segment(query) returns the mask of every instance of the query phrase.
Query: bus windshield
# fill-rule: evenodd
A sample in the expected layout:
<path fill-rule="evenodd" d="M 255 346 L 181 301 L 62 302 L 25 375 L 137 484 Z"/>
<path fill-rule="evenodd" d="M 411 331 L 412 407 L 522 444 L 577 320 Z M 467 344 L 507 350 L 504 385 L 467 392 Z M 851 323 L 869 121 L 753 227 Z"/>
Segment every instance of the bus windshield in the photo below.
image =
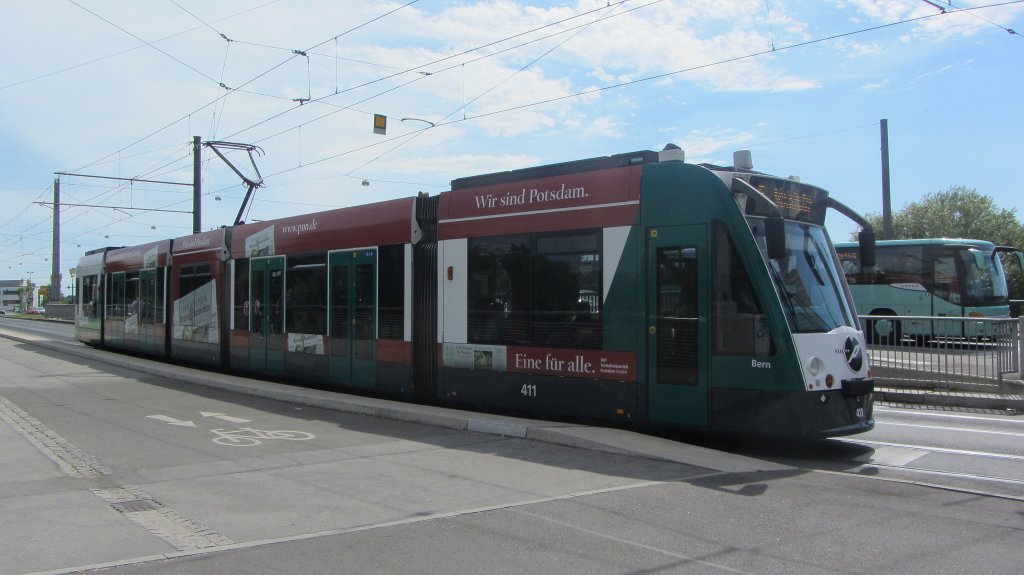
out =
<path fill-rule="evenodd" d="M 774 283 L 790 326 L 794 333 L 826 333 L 842 326 L 854 326 L 853 315 L 848 304 L 828 239 L 822 227 L 786 221 L 786 257 L 778 260 L 767 259 L 765 251 L 761 252 L 766 259 Z M 753 226 L 755 232 L 762 226 Z"/>
<path fill-rule="evenodd" d="M 1005 304 L 1008 294 L 1006 282 L 1001 265 L 997 257 L 975 248 L 959 250 L 959 254 L 965 270 L 965 300 L 964 305 L 973 306 L 1000 304 Z"/>

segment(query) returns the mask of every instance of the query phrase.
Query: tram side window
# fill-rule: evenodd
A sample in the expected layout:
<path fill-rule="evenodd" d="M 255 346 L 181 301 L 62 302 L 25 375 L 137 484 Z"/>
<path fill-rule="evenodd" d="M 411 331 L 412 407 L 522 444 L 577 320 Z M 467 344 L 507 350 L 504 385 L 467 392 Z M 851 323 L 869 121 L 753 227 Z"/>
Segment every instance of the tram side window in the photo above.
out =
<path fill-rule="evenodd" d="M 468 316 L 468 334 L 470 342 L 530 345 L 575 348 L 600 348 L 602 344 L 601 321 L 600 231 L 586 231 L 567 234 L 523 235 L 471 239 L 469 243 Z"/>
<path fill-rule="evenodd" d="M 599 233 L 594 232 L 578 234 L 538 237 L 532 264 L 533 289 L 531 295 L 531 306 L 534 344 L 557 347 L 582 348 L 601 348 L 600 295 L 601 284 L 600 275 Z"/>
<path fill-rule="evenodd" d="M 529 266 L 530 250 L 528 246 L 529 239 L 524 235 L 486 238 L 474 238 L 469 241 L 468 276 L 468 334 L 470 342 L 529 344 Z"/>
<path fill-rule="evenodd" d="M 763 357 L 774 354 L 774 342 L 761 304 L 747 271 L 725 226 L 718 221 L 715 226 L 712 265 L 712 328 L 714 335 L 714 352 L 718 354 Z"/>
<path fill-rule="evenodd" d="M 201 265 L 182 266 L 179 279 L 179 295 L 184 296 L 207 284 L 213 279 L 210 264 L 199 264 Z"/>
<path fill-rule="evenodd" d="M 125 275 L 125 289 L 124 300 L 127 306 L 124 313 L 128 316 L 138 315 L 141 310 L 140 276 L 138 272 L 127 272 Z"/>
<path fill-rule="evenodd" d="M 249 259 L 240 259 L 233 262 L 234 269 L 233 312 L 233 328 L 238 329 L 245 330 L 249 329 Z"/>
<path fill-rule="evenodd" d="M 124 274 L 118 273 L 108 275 L 106 285 L 107 295 L 105 299 L 106 310 L 105 317 L 110 319 L 123 320 L 125 316 L 125 303 Z"/>
<path fill-rule="evenodd" d="M 152 298 L 153 307 L 150 321 L 161 324 L 166 322 L 165 309 L 165 276 L 166 272 L 165 268 L 158 268 L 156 272 L 154 291 Z"/>
<path fill-rule="evenodd" d="M 99 275 L 90 275 L 82 278 L 82 285 L 79 294 L 79 298 L 82 303 L 82 312 L 86 317 L 95 319 L 99 317 L 99 302 L 100 298 L 99 283 Z"/>
<path fill-rule="evenodd" d="M 378 253 L 379 294 L 378 303 L 378 335 L 380 339 L 402 340 L 404 336 L 405 296 L 404 290 L 405 286 L 404 276 L 405 270 L 403 245 L 380 246 Z"/>
<path fill-rule="evenodd" d="M 327 294 L 326 253 L 306 256 L 289 257 L 286 279 L 287 288 L 285 302 L 286 331 L 290 333 L 313 334 L 327 334 Z"/>

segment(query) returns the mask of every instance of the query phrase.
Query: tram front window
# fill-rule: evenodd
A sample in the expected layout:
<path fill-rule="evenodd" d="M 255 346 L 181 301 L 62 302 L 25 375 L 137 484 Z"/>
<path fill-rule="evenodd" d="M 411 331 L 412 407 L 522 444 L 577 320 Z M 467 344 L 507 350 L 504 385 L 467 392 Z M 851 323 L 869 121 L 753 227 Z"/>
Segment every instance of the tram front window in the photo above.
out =
<path fill-rule="evenodd" d="M 845 326 L 855 327 L 850 309 L 845 299 L 839 272 L 831 253 L 830 245 L 823 228 L 794 222 L 786 222 L 786 257 L 775 260 L 768 259 L 770 271 L 791 328 L 794 333 L 827 333 L 838 327 Z"/>

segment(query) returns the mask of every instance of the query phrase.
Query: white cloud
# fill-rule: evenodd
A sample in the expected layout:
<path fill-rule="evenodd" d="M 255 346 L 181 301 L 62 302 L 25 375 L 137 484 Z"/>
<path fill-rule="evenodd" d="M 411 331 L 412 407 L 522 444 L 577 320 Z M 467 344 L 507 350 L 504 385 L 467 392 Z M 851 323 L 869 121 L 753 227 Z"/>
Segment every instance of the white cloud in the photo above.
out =
<path fill-rule="evenodd" d="M 693 130 L 687 134 L 679 137 L 673 141 L 685 151 L 687 162 L 704 162 L 724 164 L 731 164 L 731 153 L 753 140 L 756 136 L 750 131 L 741 131 L 731 128 L 711 128 Z"/>
<path fill-rule="evenodd" d="M 258 144 L 266 153 L 257 160 L 270 185 L 257 193 L 260 208 L 278 214 L 434 190 L 456 177 L 632 149 L 668 135 L 662 126 L 676 124 L 674 141 L 693 159 L 731 163 L 729 152 L 753 141 L 754 119 L 769 118 L 781 131 L 788 110 L 762 110 L 775 94 L 794 93 L 803 102 L 813 102 L 817 92 L 841 103 L 836 87 L 863 97 L 939 73 L 951 78 L 965 66 L 941 69 L 950 58 L 931 60 L 936 48 L 964 49 L 957 39 L 1005 38 L 1005 33 L 969 14 L 951 14 L 858 36 L 789 50 L 771 50 L 935 11 L 924 2 L 847 0 L 811 4 L 777 0 L 668 0 L 652 5 L 588 0 L 565 4 L 489 0 L 415 4 L 373 21 L 402 4 L 297 0 L 267 4 L 264 0 L 177 1 L 211 26 L 204 26 L 172 3 L 141 4 L 124 0 L 94 0 L 88 7 L 163 50 L 165 55 L 70 3 L 59 0 L 5 3 L 5 21 L 12 22 L 0 39 L 0 50 L 6 55 L 0 87 L 0 145 L 30 157 L 39 175 L 19 173 L 16 187 L 43 189 L 52 182 L 52 171 L 89 166 L 86 171 L 115 176 L 161 175 L 160 179 L 191 179 L 190 143 L 192 135 Z M 213 160 L 207 164 L 205 190 L 240 194 L 236 175 Z M 131 188 L 108 195 L 153 206 L 180 201 L 185 195 Z M 975 12 L 995 24 L 1010 26 L 1024 7 L 1012 5 Z M 411 141 L 388 140 L 423 128 L 423 123 L 399 121 L 406 116 L 439 124 Z M 371 134 L 371 114 L 389 115 L 388 137 Z M 105 201 L 99 189 L 68 184 L 68 192 Z M 210 208 L 209 219 L 234 217 L 225 200 Z M 239 89 L 215 106 L 204 107 L 223 92 L 217 82 Z M 97 213 L 88 218 L 93 230 L 109 224 L 111 217 Z M 535 32 L 527 31 L 589 11 L 593 13 Z M 301 106 L 292 100 L 309 97 L 327 99 Z M 604 87 L 654 77 L 619 89 Z M 308 49 L 308 58 L 291 52 Z"/>
<path fill-rule="evenodd" d="M 870 83 L 862 85 L 858 90 L 867 91 L 872 91 L 881 90 L 887 88 L 890 84 L 890 79 L 885 79 L 878 82 Z"/>

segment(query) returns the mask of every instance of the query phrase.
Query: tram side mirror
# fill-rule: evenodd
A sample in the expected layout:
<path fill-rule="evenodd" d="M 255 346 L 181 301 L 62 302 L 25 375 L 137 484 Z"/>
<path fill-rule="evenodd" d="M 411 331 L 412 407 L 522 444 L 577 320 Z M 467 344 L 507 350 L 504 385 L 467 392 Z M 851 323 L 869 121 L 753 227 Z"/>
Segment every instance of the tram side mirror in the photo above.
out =
<path fill-rule="evenodd" d="M 765 223 L 765 229 L 766 243 L 768 258 L 774 260 L 783 259 L 787 256 L 785 223 L 783 218 L 779 216 L 767 217 Z"/>
<path fill-rule="evenodd" d="M 876 248 L 875 235 L 873 231 L 862 231 L 858 233 L 861 267 L 862 270 L 876 266 Z"/>

